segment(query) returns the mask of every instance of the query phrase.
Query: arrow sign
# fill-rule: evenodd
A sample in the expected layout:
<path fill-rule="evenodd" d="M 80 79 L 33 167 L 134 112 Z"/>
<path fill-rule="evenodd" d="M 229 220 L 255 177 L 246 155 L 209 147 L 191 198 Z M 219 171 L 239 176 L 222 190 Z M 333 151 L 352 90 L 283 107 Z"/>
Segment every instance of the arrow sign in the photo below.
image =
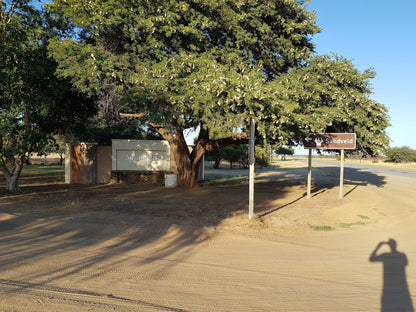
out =
<path fill-rule="evenodd" d="M 307 136 L 307 137 L 303 139 L 303 144 L 305 149 L 331 149 L 335 150 L 350 149 L 356 149 L 356 133 L 322 133 L 320 134 L 311 134 Z"/>

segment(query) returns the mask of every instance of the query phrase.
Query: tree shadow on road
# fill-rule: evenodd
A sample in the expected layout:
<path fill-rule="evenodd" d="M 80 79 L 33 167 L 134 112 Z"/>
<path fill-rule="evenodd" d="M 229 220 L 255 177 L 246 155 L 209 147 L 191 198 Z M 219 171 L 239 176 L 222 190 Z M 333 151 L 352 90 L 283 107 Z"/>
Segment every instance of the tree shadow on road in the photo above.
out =
<path fill-rule="evenodd" d="M 347 166 L 344 170 L 344 185 L 359 185 L 363 186 L 368 185 L 373 185 L 379 187 L 383 187 L 386 183 L 386 178 L 385 176 L 373 173 L 364 169 L 349 168 Z M 332 166 L 326 167 L 312 168 L 312 178 L 320 184 L 337 186 L 339 183 L 340 169 Z"/>

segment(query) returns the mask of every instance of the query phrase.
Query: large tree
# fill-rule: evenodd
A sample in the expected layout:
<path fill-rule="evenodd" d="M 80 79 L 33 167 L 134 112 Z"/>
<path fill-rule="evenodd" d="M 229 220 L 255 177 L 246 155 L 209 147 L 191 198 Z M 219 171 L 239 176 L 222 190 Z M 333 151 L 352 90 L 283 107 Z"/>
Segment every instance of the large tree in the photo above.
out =
<path fill-rule="evenodd" d="M 351 61 L 336 55 L 313 56 L 305 66 L 291 71 L 275 81 L 275 89 L 286 102 L 286 113 L 281 116 L 281 122 L 292 128 L 292 132 L 288 135 L 288 142 L 294 143 L 299 142 L 303 135 L 310 133 L 337 133 L 344 132 L 357 133 L 357 150 L 365 155 L 376 156 L 389 146 L 389 139 L 386 133 L 386 128 L 390 125 L 386 107 L 370 98 L 371 92 L 371 80 L 375 75 L 374 69 L 370 69 L 360 72 Z"/>
<path fill-rule="evenodd" d="M 285 137 L 285 128 L 279 120 L 285 103 L 278 101 L 278 94 L 269 86 L 270 82 L 295 67 L 302 66 L 313 50 L 311 36 L 319 31 L 313 13 L 307 11 L 303 1 L 287 0 L 266 0 L 262 1 L 236 0 L 141 0 L 137 1 L 123 0 L 57 0 L 48 7 L 58 19 L 64 18 L 68 23 L 67 34 L 51 45 L 51 54 L 59 63 L 59 75 L 70 79 L 83 92 L 124 105 L 126 111 L 138 113 L 151 127 L 169 141 L 178 168 L 179 184 L 184 187 L 192 187 L 195 181 L 198 166 L 205 151 L 217 149 L 247 139 L 247 124 L 251 118 L 256 121 L 258 136 Z M 184 136 L 185 129 L 198 129 L 199 133 L 194 149 L 189 153 Z"/>
<path fill-rule="evenodd" d="M 40 152 L 53 138 L 53 134 L 73 130 L 76 124 L 95 112 L 95 103 L 72 88 L 68 80 L 62 79 L 57 79 L 55 75 L 57 64 L 52 58 L 48 57 L 48 48 L 49 40 L 57 35 L 53 30 L 55 21 L 50 20 L 43 12 L 35 9 L 28 0 L 9 0 L 0 2 L 0 150 L 0 169 L 5 177 L 8 191 L 17 191 L 19 178 L 24 164 L 31 153 Z"/>

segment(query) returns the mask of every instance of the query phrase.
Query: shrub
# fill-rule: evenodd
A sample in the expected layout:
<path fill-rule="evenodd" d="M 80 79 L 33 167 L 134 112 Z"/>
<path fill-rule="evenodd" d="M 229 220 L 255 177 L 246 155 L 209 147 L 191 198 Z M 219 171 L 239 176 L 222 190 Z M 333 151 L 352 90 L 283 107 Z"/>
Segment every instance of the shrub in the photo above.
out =
<path fill-rule="evenodd" d="M 396 148 L 398 147 L 394 148 L 390 148 L 386 150 L 386 162 L 402 163 L 403 162 L 412 162 L 416 161 L 416 150 L 414 150 L 408 147 L 404 147 Z"/>

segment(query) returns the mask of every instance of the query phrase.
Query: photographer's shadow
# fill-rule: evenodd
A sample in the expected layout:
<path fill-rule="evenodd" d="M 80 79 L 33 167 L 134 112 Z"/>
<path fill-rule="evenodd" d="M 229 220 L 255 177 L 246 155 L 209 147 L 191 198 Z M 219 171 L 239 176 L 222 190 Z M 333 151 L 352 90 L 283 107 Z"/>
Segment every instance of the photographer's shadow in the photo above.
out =
<path fill-rule="evenodd" d="M 380 242 L 371 255 L 369 259 L 370 262 L 383 262 L 383 291 L 381 301 L 381 312 L 397 312 L 401 311 L 406 312 L 414 312 L 413 306 L 407 283 L 405 268 L 408 264 L 406 254 L 397 251 L 397 244 L 395 240 L 391 239 L 387 242 Z M 379 254 L 377 253 L 382 245 L 388 245 L 391 251 Z"/>

